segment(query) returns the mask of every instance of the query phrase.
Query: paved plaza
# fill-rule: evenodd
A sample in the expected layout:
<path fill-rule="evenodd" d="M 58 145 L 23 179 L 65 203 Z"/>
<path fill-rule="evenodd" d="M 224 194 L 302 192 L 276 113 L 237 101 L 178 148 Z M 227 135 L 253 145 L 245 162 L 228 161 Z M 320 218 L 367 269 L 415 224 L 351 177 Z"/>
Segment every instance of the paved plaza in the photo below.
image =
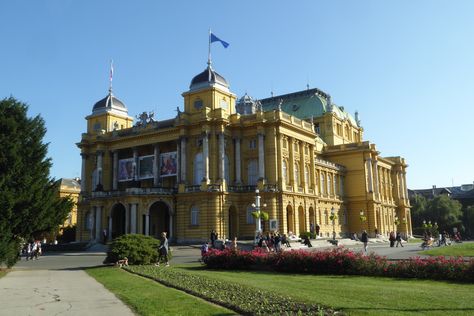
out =
<path fill-rule="evenodd" d="M 59 315 L 63 314 L 72 315 L 133 315 L 132 311 L 111 293 L 86 273 L 83 269 L 89 267 L 101 266 L 106 254 L 100 247 L 96 252 L 47 253 L 38 260 L 27 261 L 23 258 L 7 275 L 0 279 L 0 315 Z M 419 256 L 420 244 L 405 244 L 404 247 L 390 248 L 387 243 L 369 243 L 369 250 L 392 259 L 406 259 L 410 257 Z M 197 263 L 200 257 L 199 245 L 194 246 L 172 246 L 173 254 L 172 265 L 178 264 Z M 315 249 L 330 249 L 331 247 L 327 241 L 317 240 Z M 361 251 L 362 247 L 360 243 L 344 245 L 355 251 Z M 244 248 L 251 247 L 251 242 L 245 242 L 241 244 Z M 300 247 L 300 243 L 293 243 L 293 249 Z"/>

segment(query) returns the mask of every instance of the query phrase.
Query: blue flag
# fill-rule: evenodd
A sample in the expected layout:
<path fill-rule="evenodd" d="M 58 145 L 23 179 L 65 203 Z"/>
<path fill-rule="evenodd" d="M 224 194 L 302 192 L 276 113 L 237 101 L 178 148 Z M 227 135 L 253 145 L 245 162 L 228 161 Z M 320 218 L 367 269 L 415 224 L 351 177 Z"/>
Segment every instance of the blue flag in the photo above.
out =
<path fill-rule="evenodd" d="M 214 42 L 219 42 L 225 47 L 223 48 L 227 48 L 229 45 L 230 44 L 220 39 L 212 33 L 211 34 L 211 43 Z"/>

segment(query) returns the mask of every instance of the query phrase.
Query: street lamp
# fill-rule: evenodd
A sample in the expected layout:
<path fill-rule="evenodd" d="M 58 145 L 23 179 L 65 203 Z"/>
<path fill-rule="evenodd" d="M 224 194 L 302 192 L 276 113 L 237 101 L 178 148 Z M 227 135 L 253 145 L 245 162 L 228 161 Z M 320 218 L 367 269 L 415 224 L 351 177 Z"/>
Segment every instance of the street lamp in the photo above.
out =
<path fill-rule="evenodd" d="M 335 244 L 336 240 L 335 223 L 335 219 L 337 219 L 337 216 L 335 212 L 334 207 L 332 207 L 331 210 L 331 214 L 330 219 L 332 220 L 333 230 L 333 241 Z"/>
<path fill-rule="evenodd" d="M 258 236 L 262 231 L 261 223 L 261 219 L 268 219 L 268 213 L 261 211 L 261 197 L 260 197 L 258 188 L 255 191 L 256 194 L 255 199 L 255 203 L 251 204 L 255 211 L 253 213 L 252 211 L 252 215 L 255 219 L 256 225 L 256 236 Z M 266 206 L 265 202 L 262 206 L 266 208 Z"/>

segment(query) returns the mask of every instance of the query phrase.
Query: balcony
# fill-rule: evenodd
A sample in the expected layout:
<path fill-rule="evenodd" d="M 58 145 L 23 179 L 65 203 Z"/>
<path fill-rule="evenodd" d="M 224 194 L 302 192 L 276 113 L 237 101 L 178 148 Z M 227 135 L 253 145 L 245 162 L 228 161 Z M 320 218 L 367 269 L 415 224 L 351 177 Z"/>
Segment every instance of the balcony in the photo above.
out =
<path fill-rule="evenodd" d="M 253 185 L 232 185 L 234 186 L 229 185 L 228 187 L 228 191 L 231 192 L 237 192 L 235 193 L 244 192 L 255 192 L 257 186 Z"/>
<path fill-rule="evenodd" d="M 123 196 L 132 195 L 170 195 L 176 193 L 176 188 L 170 188 L 156 187 L 154 188 L 128 188 L 123 191 L 99 191 L 91 192 L 91 198 L 103 198 Z"/>

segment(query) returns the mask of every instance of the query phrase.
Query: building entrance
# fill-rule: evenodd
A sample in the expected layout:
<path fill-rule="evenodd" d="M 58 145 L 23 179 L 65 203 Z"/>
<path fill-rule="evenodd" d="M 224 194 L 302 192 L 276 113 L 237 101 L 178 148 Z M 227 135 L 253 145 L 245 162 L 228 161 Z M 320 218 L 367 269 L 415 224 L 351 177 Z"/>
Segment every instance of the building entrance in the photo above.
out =
<path fill-rule="evenodd" d="M 149 232 L 150 236 L 152 236 L 156 238 L 160 238 L 162 232 L 167 232 L 168 239 L 170 236 L 170 218 L 169 214 L 170 212 L 169 208 L 167 204 L 161 201 L 153 203 L 150 207 L 149 212 Z"/>
<path fill-rule="evenodd" d="M 125 234 L 126 230 L 126 210 L 124 205 L 120 204 L 117 204 L 113 206 L 111 214 L 112 218 L 112 222 L 111 233 L 112 239 L 113 239 L 120 236 Z"/>

